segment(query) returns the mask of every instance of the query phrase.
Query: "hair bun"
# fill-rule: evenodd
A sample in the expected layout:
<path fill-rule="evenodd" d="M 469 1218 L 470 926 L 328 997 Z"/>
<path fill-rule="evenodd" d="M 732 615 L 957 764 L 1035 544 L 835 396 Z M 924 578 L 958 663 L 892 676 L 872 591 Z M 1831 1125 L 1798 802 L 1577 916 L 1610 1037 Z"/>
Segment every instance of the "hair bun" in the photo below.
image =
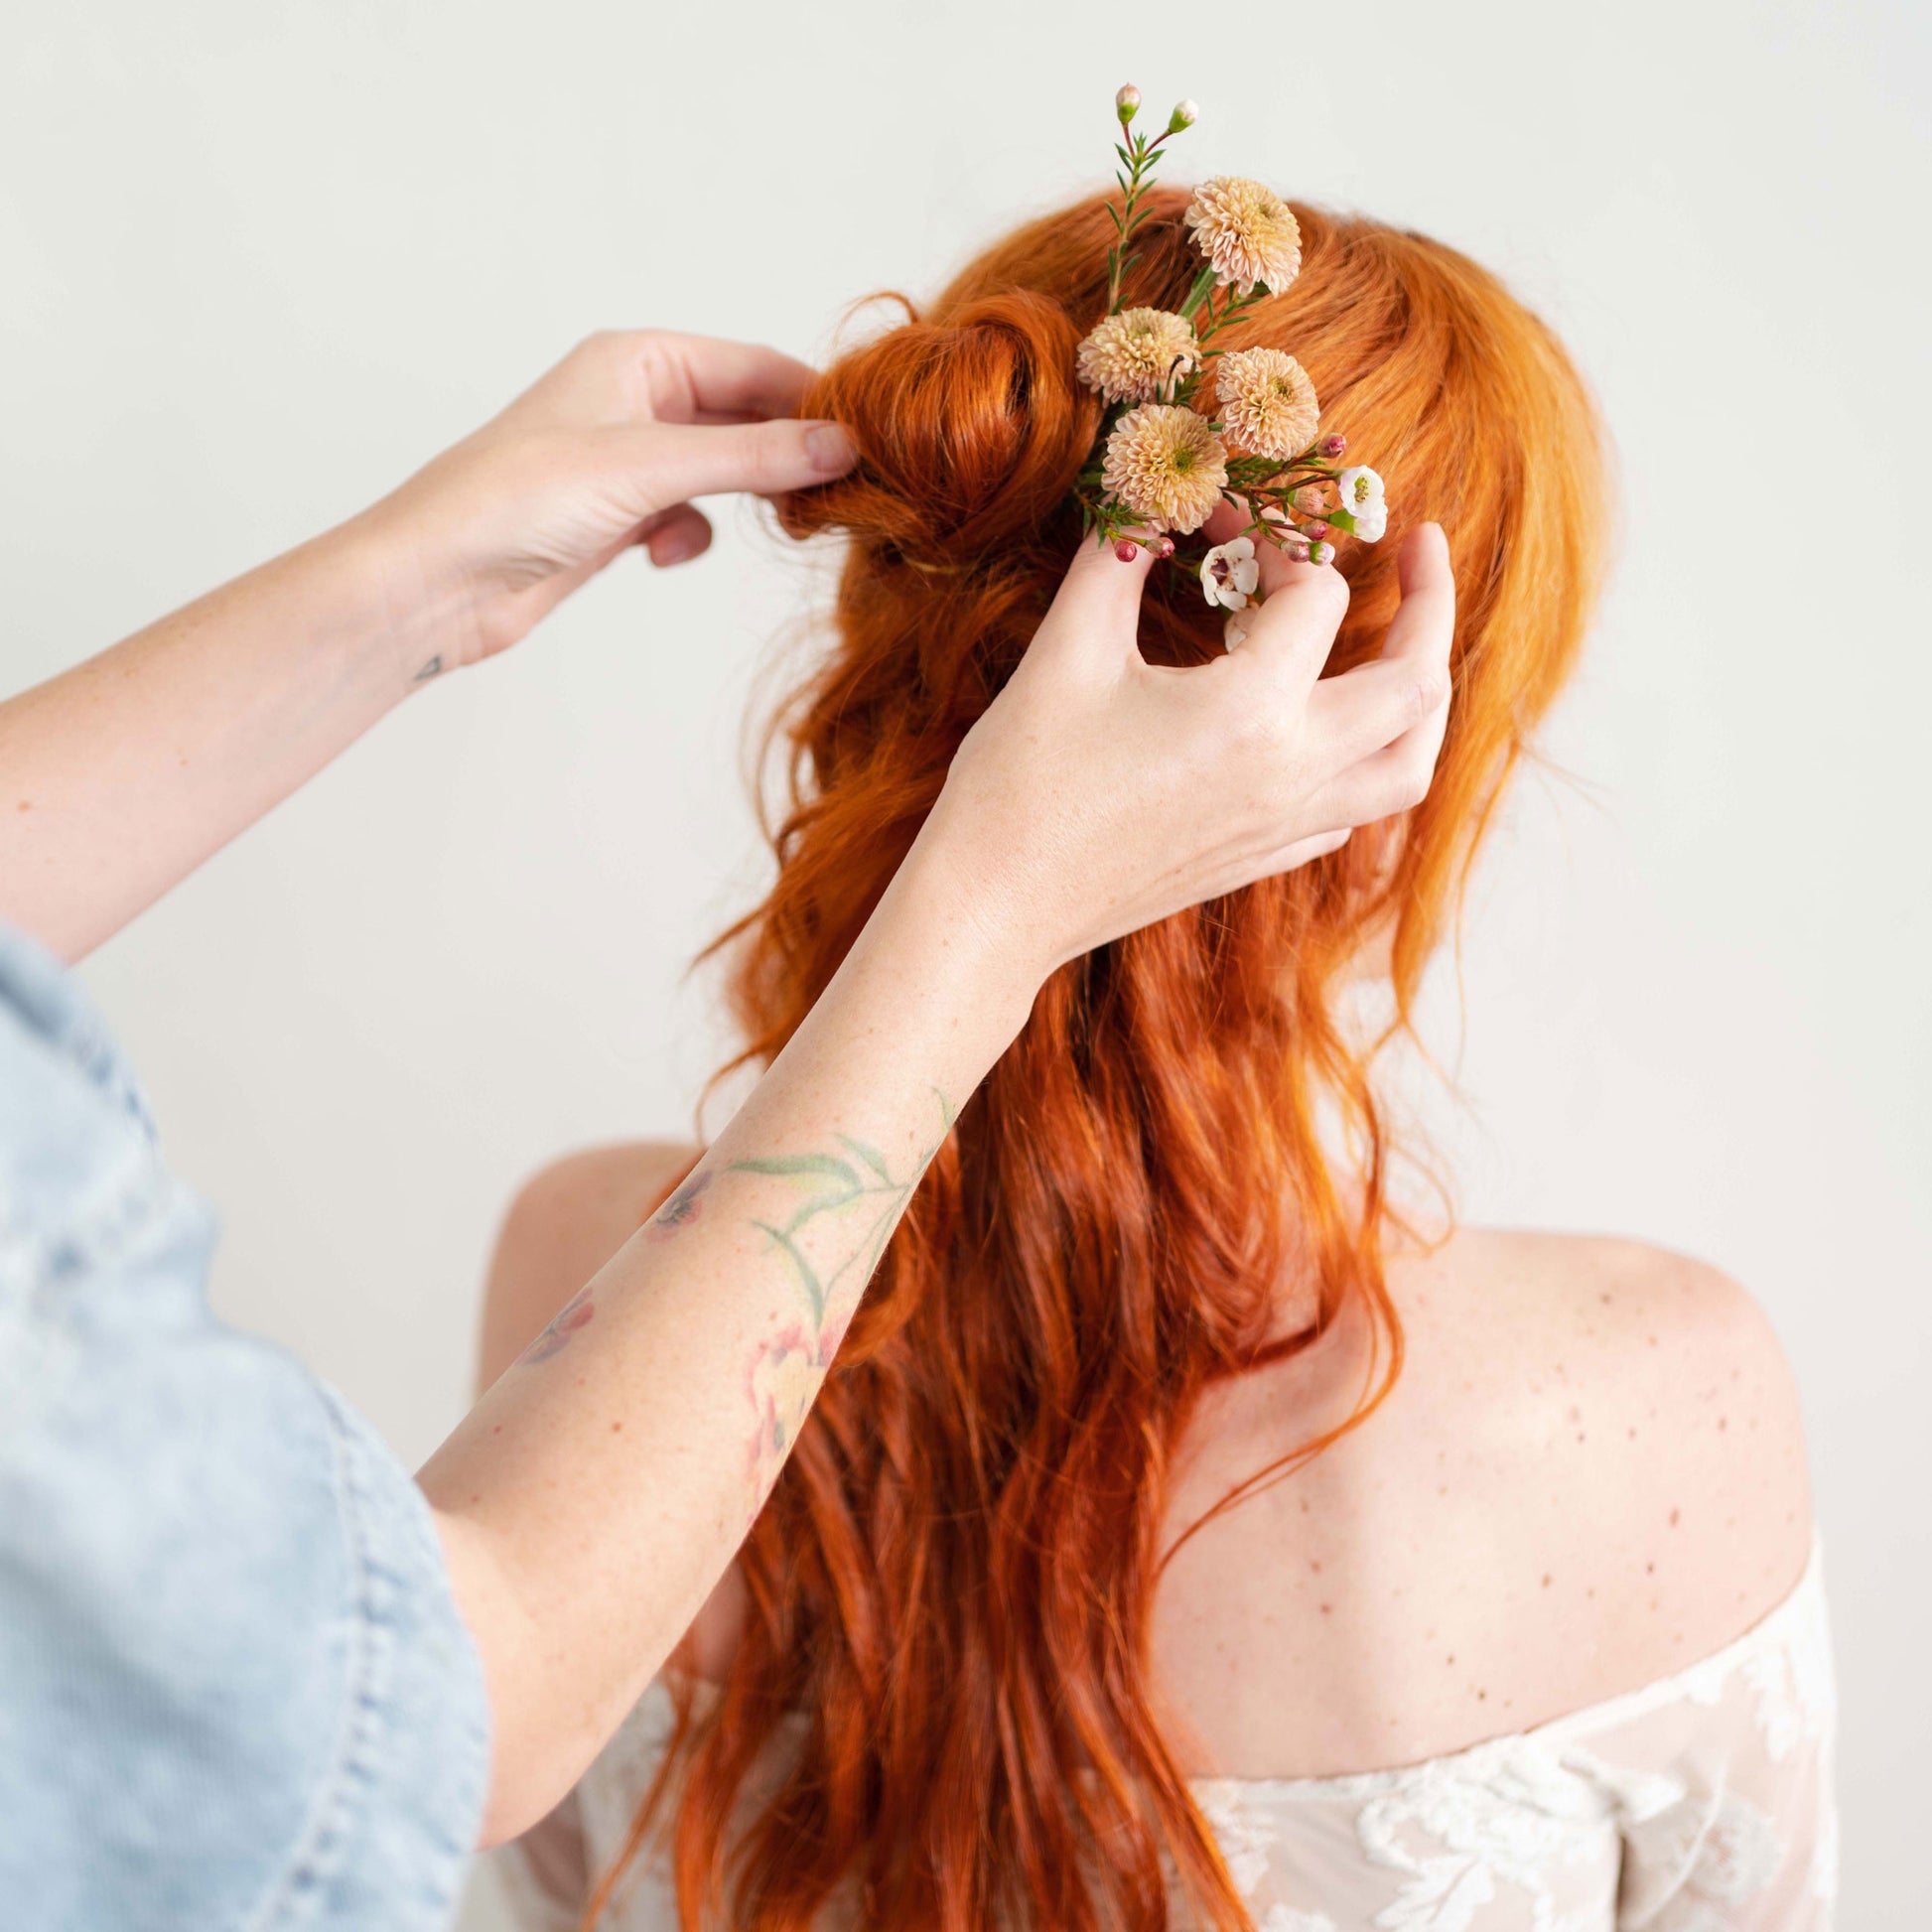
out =
<path fill-rule="evenodd" d="M 857 469 L 837 482 L 789 496 L 780 507 L 780 524 L 795 537 L 833 528 L 892 545 L 909 556 L 963 560 L 1040 525 L 1071 489 L 1097 430 L 1099 404 L 1073 377 L 1079 331 L 1062 306 L 1031 291 L 1014 290 L 961 307 L 942 324 L 913 319 L 842 356 L 814 382 L 800 412 L 835 419 L 847 429 L 860 455 Z"/>

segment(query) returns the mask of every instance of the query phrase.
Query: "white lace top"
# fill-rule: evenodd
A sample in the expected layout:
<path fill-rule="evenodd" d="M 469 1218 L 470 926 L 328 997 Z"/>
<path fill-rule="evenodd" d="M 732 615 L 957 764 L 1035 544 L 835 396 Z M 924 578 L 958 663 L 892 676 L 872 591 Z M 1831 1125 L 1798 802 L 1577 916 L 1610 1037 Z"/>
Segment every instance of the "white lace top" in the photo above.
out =
<path fill-rule="evenodd" d="M 1332 1778 L 1196 1780 L 1193 1790 L 1260 1932 L 1831 1932 L 1838 1843 L 1831 1770 L 1836 1705 L 1820 1559 L 1817 1546 L 1794 1592 L 1742 1638 L 1670 1678 L 1538 1726 L 1412 1766 Z M 529 1838 L 495 1855 L 518 1920 L 530 1932 L 575 1932 L 594 1878 L 616 1855 L 670 1735 L 670 1695 L 654 1683 L 564 1804 Z M 641 1857 L 601 1921 L 602 1932 L 676 1932 L 678 1921 L 664 1868 Z"/>

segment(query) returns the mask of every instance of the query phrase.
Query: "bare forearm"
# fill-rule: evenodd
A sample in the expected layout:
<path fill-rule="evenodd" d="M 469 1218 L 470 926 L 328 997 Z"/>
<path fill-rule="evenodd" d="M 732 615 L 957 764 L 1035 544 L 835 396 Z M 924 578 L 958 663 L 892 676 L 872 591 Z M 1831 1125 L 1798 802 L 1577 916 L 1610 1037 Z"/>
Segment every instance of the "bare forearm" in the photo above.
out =
<path fill-rule="evenodd" d="M 0 917 L 28 930 L 69 961 L 86 954 L 327 763 L 432 672 L 433 651 L 417 657 L 429 619 L 420 611 L 399 619 L 385 605 L 386 570 L 376 534 L 360 522 L 333 531 L 221 588 L 84 663 L 0 705 Z"/>
<path fill-rule="evenodd" d="M 916 860 L 903 872 L 819 1005 L 687 1181 L 491 1389 L 422 1473 L 441 1520 L 460 1595 L 485 1656 L 500 1744 L 488 1829 L 496 1837 L 521 1829 L 561 1795 L 675 1644 L 730 1560 L 790 1448 L 880 1255 L 952 1117 L 1023 1023 L 1034 982 L 1014 960 L 995 961 L 953 914 L 948 897 Z"/>

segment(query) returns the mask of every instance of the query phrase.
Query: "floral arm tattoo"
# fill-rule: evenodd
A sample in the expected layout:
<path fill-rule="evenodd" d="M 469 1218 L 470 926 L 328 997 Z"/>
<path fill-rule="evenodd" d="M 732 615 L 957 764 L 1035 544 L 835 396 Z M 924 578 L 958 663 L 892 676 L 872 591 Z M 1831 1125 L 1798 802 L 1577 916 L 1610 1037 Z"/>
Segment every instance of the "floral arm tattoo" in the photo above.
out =
<path fill-rule="evenodd" d="M 832 1362 L 857 1305 L 923 1173 L 953 1128 L 956 1115 L 945 1095 L 934 1089 L 941 1121 L 938 1137 L 918 1154 L 907 1177 L 897 1177 L 880 1150 L 848 1135 L 835 1136 L 843 1153 L 812 1153 L 734 1162 L 730 1172 L 784 1176 L 806 1196 L 787 1218 L 757 1219 L 753 1223 L 785 1258 L 801 1297 L 801 1313 L 754 1349 L 747 1368 L 747 1389 L 756 1424 L 749 1453 L 754 1515 L 767 1494 Z M 808 1242 L 807 1228 L 828 1219 L 848 1231 L 844 1240 Z"/>
<path fill-rule="evenodd" d="M 745 1385 L 754 1420 L 747 1460 L 757 1514 L 835 1356 L 848 1322 L 921 1177 L 954 1126 L 956 1114 L 946 1096 L 934 1089 L 941 1121 L 937 1137 L 917 1155 L 908 1175 L 897 1176 L 879 1148 L 849 1135 L 835 1135 L 839 1150 L 734 1160 L 722 1172 L 778 1178 L 802 1196 L 788 1213 L 752 1218 L 751 1225 L 766 1238 L 768 1250 L 782 1256 L 800 1298 L 795 1318 L 779 1320 L 747 1360 Z M 674 1189 L 643 1226 L 646 1240 L 666 1241 L 698 1219 L 718 1171 L 699 1169 Z M 517 1359 L 525 1366 L 554 1358 L 597 1313 L 592 1284 L 566 1304 Z"/>

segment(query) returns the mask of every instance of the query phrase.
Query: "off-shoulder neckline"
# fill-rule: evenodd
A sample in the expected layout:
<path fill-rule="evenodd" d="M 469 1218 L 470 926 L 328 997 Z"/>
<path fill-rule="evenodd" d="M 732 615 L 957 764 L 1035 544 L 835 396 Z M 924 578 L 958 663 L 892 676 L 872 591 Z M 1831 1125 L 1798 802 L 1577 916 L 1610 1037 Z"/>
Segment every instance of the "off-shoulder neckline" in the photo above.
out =
<path fill-rule="evenodd" d="M 1538 1746 L 1554 1750 L 1591 1734 L 1624 1725 L 1725 1677 L 1752 1653 L 1784 1639 L 1790 1626 L 1812 1613 L 1814 1601 L 1822 1593 L 1822 1541 L 1814 1529 L 1806 1566 L 1795 1585 L 1776 1604 L 1730 1642 L 1663 1677 L 1578 1708 L 1528 1727 L 1491 1736 L 1431 1757 L 1366 1770 L 1294 1776 L 1191 1774 L 1186 1783 L 1196 1792 L 1267 1791 L 1291 1797 L 1313 1797 L 1340 1792 L 1351 1795 L 1448 1773 L 1511 1749 Z M 661 1674 L 647 1685 L 632 1718 L 654 1699 L 667 1706 L 672 1693 Z M 722 1688 L 712 1680 L 694 1679 L 700 1703 L 716 1697 Z M 785 1720 L 793 1725 L 807 1722 L 802 1712 Z"/>

